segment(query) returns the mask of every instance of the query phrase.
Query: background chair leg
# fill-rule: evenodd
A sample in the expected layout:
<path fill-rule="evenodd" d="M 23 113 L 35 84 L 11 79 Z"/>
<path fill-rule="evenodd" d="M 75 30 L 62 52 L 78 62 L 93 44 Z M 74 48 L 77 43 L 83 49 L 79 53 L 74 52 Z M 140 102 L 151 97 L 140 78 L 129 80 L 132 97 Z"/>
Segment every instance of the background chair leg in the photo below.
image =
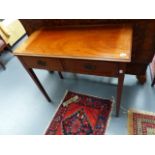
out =
<path fill-rule="evenodd" d="M 6 49 L 10 52 L 13 53 L 13 51 L 10 45 L 7 45 Z"/>
<path fill-rule="evenodd" d="M 136 75 L 138 82 L 143 85 L 144 84 L 146 83 L 146 74 L 144 75 Z"/>
<path fill-rule="evenodd" d="M 151 85 L 153 87 L 155 84 L 155 76 L 154 78 Z"/>
<path fill-rule="evenodd" d="M 0 64 L 4 70 L 6 69 L 5 65 L 0 61 Z"/>
<path fill-rule="evenodd" d="M 63 76 L 61 72 L 58 72 L 60 78 L 63 79 Z"/>
<path fill-rule="evenodd" d="M 49 73 L 54 73 L 54 71 L 49 71 Z"/>

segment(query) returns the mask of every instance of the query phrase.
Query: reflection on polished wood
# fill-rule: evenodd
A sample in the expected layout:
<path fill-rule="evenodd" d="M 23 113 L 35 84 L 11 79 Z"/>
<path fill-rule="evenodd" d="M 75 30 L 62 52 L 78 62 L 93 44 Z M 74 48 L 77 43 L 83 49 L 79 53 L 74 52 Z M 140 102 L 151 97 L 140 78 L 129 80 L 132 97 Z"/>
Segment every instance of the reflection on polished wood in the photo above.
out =
<path fill-rule="evenodd" d="M 78 28 L 70 29 L 49 29 L 51 30 L 45 29 L 39 30 L 33 33 L 25 43 L 17 49 L 14 53 L 15 55 L 34 56 L 54 57 L 59 58 L 64 58 L 83 59 L 100 60 L 126 62 L 130 62 L 131 56 L 131 50 L 132 32 L 132 28 L 128 27 L 100 27 L 98 28 L 92 28 L 82 29 Z"/>

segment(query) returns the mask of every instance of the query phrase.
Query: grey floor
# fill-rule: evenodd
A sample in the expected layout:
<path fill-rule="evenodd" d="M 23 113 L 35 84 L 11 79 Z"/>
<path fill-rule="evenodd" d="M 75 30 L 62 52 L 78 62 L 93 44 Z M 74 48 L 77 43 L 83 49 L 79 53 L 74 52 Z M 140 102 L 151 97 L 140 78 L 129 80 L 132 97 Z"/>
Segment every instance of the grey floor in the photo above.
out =
<path fill-rule="evenodd" d="M 56 72 L 52 74 L 47 71 L 43 70 L 34 70 L 53 101 L 52 103 L 47 102 L 32 80 L 26 72 L 16 57 L 13 57 L 8 51 L 1 57 L 6 64 L 7 69 L 4 71 L 0 68 L 0 135 L 7 134 L 12 135 L 22 134 L 33 135 L 44 134 L 44 133 L 56 110 L 66 90 L 71 90 L 77 92 L 98 96 L 104 98 L 111 98 L 116 96 L 117 79 L 113 78 L 102 77 L 68 73 L 63 73 L 64 77 L 64 80 L 61 80 Z M 143 85 L 138 84 L 135 76 L 126 75 L 125 79 L 124 88 L 122 99 L 120 118 L 115 118 L 115 105 L 113 105 L 113 110 L 109 124 L 107 129 L 106 134 L 110 134 L 122 135 L 127 134 L 127 110 L 131 108 L 138 110 L 143 110 L 153 112 L 155 112 L 155 89 L 150 86 L 151 84 L 149 70 L 148 68 L 147 75 L 147 83 Z"/>

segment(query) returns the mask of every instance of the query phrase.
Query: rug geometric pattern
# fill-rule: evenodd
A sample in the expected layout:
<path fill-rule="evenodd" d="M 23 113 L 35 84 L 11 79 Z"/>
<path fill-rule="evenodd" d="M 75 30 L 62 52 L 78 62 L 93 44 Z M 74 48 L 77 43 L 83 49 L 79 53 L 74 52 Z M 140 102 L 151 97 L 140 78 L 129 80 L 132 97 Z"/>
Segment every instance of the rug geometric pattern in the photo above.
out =
<path fill-rule="evenodd" d="M 129 134 L 136 135 L 155 135 L 155 115 L 154 113 L 142 112 L 138 112 L 131 110 L 129 111 L 128 112 L 128 128 Z"/>
<path fill-rule="evenodd" d="M 88 95 L 81 94 L 69 91 L 68 91 L 65 96 L 57 111 L 52 120 L 45 134 L 48 135 L 98 135 L 105 134 L 109 118 L 112 108 L 112 101 L 107 99 L 103 99 L 96 97 Z"/>

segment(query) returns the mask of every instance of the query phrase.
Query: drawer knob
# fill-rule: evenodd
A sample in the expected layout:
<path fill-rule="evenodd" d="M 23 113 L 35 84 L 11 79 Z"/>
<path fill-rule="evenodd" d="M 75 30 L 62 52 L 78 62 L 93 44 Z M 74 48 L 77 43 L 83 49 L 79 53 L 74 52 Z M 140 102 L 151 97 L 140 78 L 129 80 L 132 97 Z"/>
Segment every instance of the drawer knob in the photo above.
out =
<path fill-rule="evenodd" d="M 94 66 L 91 64 L 85 64 L 84 67 L 85 69 L 90 70 L 95 70 L 96 68 L 96 66 Z"/>
<path fill-rule="evenodd" d="M 124 71 L 121 69 L 119 71 L 120 74 L 123 74 Z"/>
<path fill-rule="evenodd" d="M 46 66 L 47 65 L 46 62 L 42 61 L 43 60 L 39 60 L 38 59 L 37 64 L 41 66 Z"/>

